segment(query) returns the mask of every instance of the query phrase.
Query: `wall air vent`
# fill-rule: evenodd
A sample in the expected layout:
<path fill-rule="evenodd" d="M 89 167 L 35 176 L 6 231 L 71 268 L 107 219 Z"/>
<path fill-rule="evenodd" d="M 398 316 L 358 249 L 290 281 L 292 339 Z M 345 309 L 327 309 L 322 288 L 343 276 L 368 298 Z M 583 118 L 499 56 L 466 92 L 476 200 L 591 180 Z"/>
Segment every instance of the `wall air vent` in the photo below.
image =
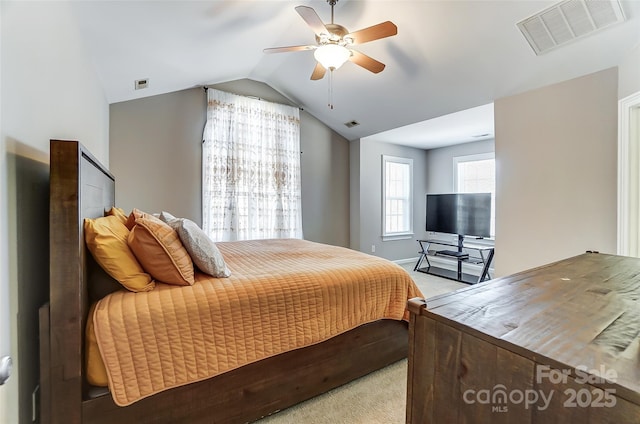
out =
<path fill-rule="evenodd" d="M 134 89 L 136 90 L 143 89 L 148 87 L 149 81 L 148 79 L 142 79 L 140 80 L 135 80 L 134 85 Z"/>
<path fill-rule="evenodd" d="M 517 23 L 517 25 L 537 55 L 545 53 L 571 41 L 597 32 L 615 24 L 623 22 L 625 18 L 621 5 L 618 0 L 565 0 Z"/>
<path fill-rule="evenodd" d="M 349 128 L 351 128 L 360 125 L 360 123 L 354 120 L 349 122 L 344 123 L 345 126 Z"/>

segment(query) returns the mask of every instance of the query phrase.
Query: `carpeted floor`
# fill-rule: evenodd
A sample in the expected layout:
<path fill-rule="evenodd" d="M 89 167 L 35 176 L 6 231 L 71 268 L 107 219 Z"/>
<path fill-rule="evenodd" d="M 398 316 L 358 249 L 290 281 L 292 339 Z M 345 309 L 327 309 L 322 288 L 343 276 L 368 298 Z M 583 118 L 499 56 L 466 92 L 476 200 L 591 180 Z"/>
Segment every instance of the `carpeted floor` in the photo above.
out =
<path fill-rule="evenodd" d="M 258 421 L 257 424 L 395 424 L 405 423 L 407 360 L 402 360 L 385 368 L 319 396 Z M 414 263 L 402 265 L 410 274 L 426 298 L 453 291 L 468 285 L 422 273 L 413 272 Z"/>
<path fill-rule="evenodd" d="M 443 278 L 420 272 L 414 272 L 413 270 L 414 264 L 412 263 L 402 265 L 409 273 L 422 292 L 425 298 L 429 298 L 438 295 L 448 293 L 455 290 L 469 286 L 468 284 L 462 283 L 456 281 Z"/>

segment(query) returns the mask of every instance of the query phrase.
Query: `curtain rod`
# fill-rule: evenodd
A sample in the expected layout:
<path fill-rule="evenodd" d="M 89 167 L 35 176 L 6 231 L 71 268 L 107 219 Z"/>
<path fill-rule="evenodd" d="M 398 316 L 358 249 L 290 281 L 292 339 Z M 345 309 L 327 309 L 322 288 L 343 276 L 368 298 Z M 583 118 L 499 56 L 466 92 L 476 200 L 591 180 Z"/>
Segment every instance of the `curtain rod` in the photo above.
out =
<path fill-rule="evenodd" d="M 240 95 L 242 96 L 253 99 L 261 101 L 268 101 L 268 100 L 261 98 L 257 96 L 247 95 Z M 201 87 L 203 88 L 205 92 L 208 92 L 209 87 L 205 86 Z M 304 108 L 299 106 L 297 106 L 300 111 L 304 111 Z M 288 101 L 294 104 L 296 104 L 294 102 L 289 99 L 285 97 Z M 235 94 L 239 95 L 240 94 L 234 93 L 231 94 Z M 276 102 L 271 102 L 274 103 L 278 103 Z"/>

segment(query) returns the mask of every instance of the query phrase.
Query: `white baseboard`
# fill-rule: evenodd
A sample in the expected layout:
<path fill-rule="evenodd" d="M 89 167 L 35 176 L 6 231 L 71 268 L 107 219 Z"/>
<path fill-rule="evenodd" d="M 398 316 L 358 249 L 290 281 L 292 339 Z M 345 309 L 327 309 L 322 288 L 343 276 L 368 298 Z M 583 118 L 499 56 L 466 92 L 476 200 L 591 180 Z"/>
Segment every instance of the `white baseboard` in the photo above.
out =
<path fill-rule="evenodd" d="M 397 264 L 400 265 L 401 265 L 409 263 L 416 263 L 418 259 L 418 257 L 415 257 L 413 258 L 404 259 L 396 260 L 391 261 Z"/>

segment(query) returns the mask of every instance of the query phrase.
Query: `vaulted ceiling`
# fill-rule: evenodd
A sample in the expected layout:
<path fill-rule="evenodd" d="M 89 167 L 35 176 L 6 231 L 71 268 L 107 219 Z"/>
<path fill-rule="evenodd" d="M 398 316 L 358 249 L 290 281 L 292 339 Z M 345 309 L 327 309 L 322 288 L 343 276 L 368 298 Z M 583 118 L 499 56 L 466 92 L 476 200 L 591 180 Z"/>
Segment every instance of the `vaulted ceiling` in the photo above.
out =
<path fill-rule="evenodd" d="M 626 21 L 537 57 L 515 24 L 555 3 L 544 1 L 505 0 L 426 0 L 420 1 L 340 0 L 335 7 L 335 22 L 353 31 L 389 20 L 398 26 L 398 35 L 358 46 L 358 50 L 386 64 L 384 71 L 374 74 L 350 62 L 333 73 L 333 110 L 328 108 L 328 77 L 318 81 L 309 80 L 315 63 L 312 51 L 264 54 L 263 48 L 316 43 L 314 33 L 294 10 L 297 5 L 312 6 L 324 22 L 330 22 L 330 7 L 325 0 L 305 1 L 104 1 L 85 0 L 72 2 L 82 37 L 100 76 L 109 102 L 114 103 L 198 86 L 248 78 L 268 84 L 349 140 L 377 134 L 395 128 L 490 103 L 496 99 L 618 65 L 640 41 L 640 1 L 621 1 Z M 134 91 L 134 80 L 149 78 L 149 88 Z M 343 124 L 354 120 L 361 124 L 349 129 Z"/>

